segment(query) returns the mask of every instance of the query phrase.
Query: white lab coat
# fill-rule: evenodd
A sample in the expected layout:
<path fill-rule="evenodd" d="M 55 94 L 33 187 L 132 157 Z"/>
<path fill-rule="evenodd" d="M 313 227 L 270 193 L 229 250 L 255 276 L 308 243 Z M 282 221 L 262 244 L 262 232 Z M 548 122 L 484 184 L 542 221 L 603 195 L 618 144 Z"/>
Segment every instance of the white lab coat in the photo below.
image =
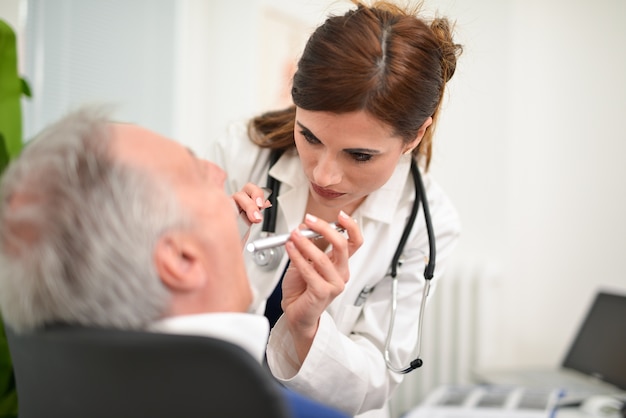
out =
<path fill-rule="evenodd" d="M 390 317 L 391 280 L 387 275 L 390 264 L 414 201 L 414 188 L 410 173 L 410 158 L 404 155 L 392 176 L 384 186 L 369 195 L 353 214 L 363 233 L 364 243 L 349 260 L 350 278 L 344 290 L 331 304 L 322 316 L 314 342 L 303 364 L 299 363 L 282 317 L 271 332 L 267 350 L 268 364 L 274 376 L 286 386 L 353 415 L 365 417 L 389 417 L 387 401 L 402 379 L 401 375 L 389 371 L 385 364 L 383 353 Z M 401 266 L 398 270 L 398 305 L 389 357 L 397 368 L 406 367 L 413 357 L 417 336 L 417 322 L 424 280 L 425 259 L 428 255 L 428 240 L 421 206 L 417 219 L 403 253 Z M 223 168 L 228 173 L 227 192 L 233 194 L 249 182 L 265 187 L 270 150 L 258 148 L 247 138 L 246 127 L 232 126 L 226 137 L 213 144 L 208 158 Z M 297 227 L 303 220 L 308 194 L 308 182 L 295 151 L 284 153 L 271 170 L 271 174 L 282 183 L 278 199 L 279 210 L 276 223 L 276 233 L 286 233 Z M 433 291 L 447 258 L 459 235 L 460 225 L 457 213 L 444 192 L 425 174 L 423 178 L 432 218 L 437 248 L 435 276 L 431 285 Z M 263 315 L 266 299 L 277 285 L 287 261 L 286 254 L 277 270 L 263 271 L 247 255 L 246 264 L 254 294 L 253 311 Z M 355 307 L 355 302 L 364 288 L 376 286 L 363 304 Z M 257 238 L 262 225 L 258 224 L 251 229 L 250 239 Z"/>

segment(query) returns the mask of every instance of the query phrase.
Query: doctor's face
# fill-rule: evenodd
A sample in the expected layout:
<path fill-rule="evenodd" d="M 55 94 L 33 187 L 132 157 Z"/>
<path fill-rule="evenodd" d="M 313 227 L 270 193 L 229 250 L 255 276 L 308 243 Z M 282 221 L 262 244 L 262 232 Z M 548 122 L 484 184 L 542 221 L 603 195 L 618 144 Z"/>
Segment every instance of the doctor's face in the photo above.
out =
<path fill-rule="evenodd" d="M 368 195 L 386 183 L 392 174 L 402 154 L 410 145 L 403 142 L 401 138 L 392 135 L 392 129 L 363 111 L 338 114 L 328 112 L 312 111 L 297 108 L 294 131 L 295 143 L 306 175 L 309 181 L 310 194 L 317 203 L 330 208 L 341 209 L 351 214 Z"/>

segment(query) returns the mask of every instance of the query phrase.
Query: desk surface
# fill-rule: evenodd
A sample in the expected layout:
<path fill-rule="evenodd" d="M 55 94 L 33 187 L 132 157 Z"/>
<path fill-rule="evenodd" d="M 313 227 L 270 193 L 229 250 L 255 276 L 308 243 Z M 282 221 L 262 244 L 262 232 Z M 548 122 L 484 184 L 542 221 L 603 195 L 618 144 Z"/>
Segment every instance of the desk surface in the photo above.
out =
<path fill-rule="evenodd" d="M 611 413 L 612 414 L 595 415 L 582 410 L 578 408 L 568 407 L 570 408 L 564 408 L 558 409 L 554 417 L 555 418 L 619 418 L 623 416 L 619 412 Z"/>
<path fill-rule="evenodd" d="M 421 404 L 406 414 L 403 418 L 483 418 L 487 417 L 496 418 L 520 418 L 524 417 L 547 418 L 623 418 L 619 411 L 625 399 L 614 396 L 596 396 L 586 399 L 582 406 L 556 406 L 562 398 L 558 390 L 541 390 L 522 387 L 467 385 L 442 385 L 430 393 Z"/>
<path fill-rule="evenodd" d="M 604 416 L 600 417 L 589 414 L 577 408 L 565 408 L 557 410 L 553 417 L 554 418 L 613 418 L 609 416 Z M 413 417 L 414 413 L 409 412 L 403 417 L 408 418 Z M 460 416 L 458 412 L 455 414 L 450 415 L 456 417 Z M 437 415 L 440 417 L 446 417 L 446 413 L 441 415 Z M 472 414 L 467 416 L 477 417 L 473 414 Z M 496 415 L 490 415 L 490 417 L 494 417 Z M 509 416 L 514 416 L 513 414 Z"/>

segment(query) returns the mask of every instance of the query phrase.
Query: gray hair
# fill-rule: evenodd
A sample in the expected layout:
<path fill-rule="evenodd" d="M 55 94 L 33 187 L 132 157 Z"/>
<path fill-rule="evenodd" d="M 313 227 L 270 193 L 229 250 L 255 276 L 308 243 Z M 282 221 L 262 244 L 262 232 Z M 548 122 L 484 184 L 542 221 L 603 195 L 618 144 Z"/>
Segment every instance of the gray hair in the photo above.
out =
<path fill-rule="evenodd" d="M 11 164 L 3 176 L 0 191 L 0 309 L 7 324 L 17 331 L 25 331 L 53 323 L 64 323 L 132 329 L 140 329 L 164 315 L 169 303 L 169 292 L 159 279 L 154 265 L 153 252 L 158 239 L 164 231 L 189 223 L 173 192 L 140 169 L 117 162 L 110 151 L 112 136 L 110 125 L 102 109 L 89 108 L 74 112 L 46 129 L 36 138 L 27 144 L 21 156 Z"/>

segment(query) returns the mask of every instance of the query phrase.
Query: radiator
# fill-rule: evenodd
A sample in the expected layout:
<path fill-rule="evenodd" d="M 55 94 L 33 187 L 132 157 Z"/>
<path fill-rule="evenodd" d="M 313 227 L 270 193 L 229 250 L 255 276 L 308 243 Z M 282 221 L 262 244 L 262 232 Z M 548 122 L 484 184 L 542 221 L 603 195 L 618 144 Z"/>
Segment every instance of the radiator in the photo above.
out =
<path fill-rule="evenodd" d="M 423 400 L 427 394 L 442 384 L 457 384 L 472 383 L 472 369 L 478 366 L 480 342 L 483 338 L 481 325 L 485 321 L 480 315 L 485 312 L 484 306 L 497 287 L 497 276 L 493 268 L 473 263 L 460 263 L 449 266 L 445 274 L 438 279 L 436 289 L 430 294 L 425 314 L 422 341 L 421 357 L 424 363 L 422 367 L 406 375 L 404 381 L 396 391 L 391 402 L 391 418 L 400 417 Z"/>

